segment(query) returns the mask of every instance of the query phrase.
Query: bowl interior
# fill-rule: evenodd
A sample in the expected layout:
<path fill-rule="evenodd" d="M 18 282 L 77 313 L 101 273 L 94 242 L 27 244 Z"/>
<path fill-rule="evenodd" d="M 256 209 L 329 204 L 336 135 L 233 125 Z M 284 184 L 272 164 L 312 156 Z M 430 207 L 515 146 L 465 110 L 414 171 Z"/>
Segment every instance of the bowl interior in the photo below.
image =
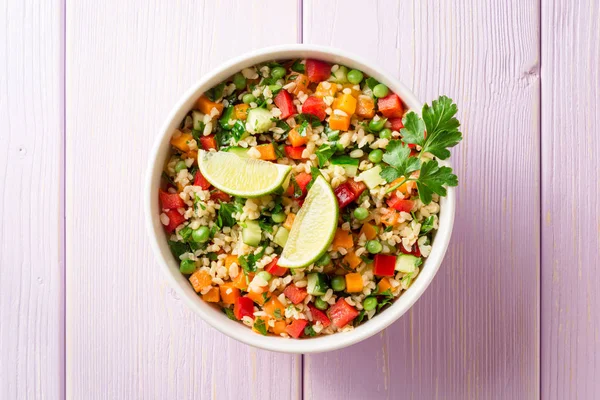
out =
<path fill-rule="evenodd" d="M 314 353 L 338 349 L 368 338 L 388 326 L 408 310 L 426 289 L 439 268 L 448 245 L 452 229 L 455 208 L 453 188 L 449 188 L 447 197 L 440 199 L 439 229 L 433 241 L 431 254 L 426 260 L 418 276 L 413 283 L 388 309 L 350 332 L 299 340 L 288 339 L 280 337 L 258 335 L 240 323 L 228 319 L 222 311 L 201 300 L 186 279 L 179 271 L 179 266 L 170 251 L 165 233 L 159 218 L 160 212 L 157 193 L 159 188 L 162 169 L 169 152 L 169 141 L 172 133 L 192 107 L 197 98 L 204 92 L 244 68 L 266 61 L 299 58 L 315 58 L 359 69 L 383 83 L 400 96 L 406 105 L 411 109 L 419 112 L 422 106 L 413 93 L 402 84 L 379 68 L 358 57 L 336 49 L 317 46 L 297 45 L 290 45 L 268 48 L 253 52 L 229 61 L 205 76 L 182 96 L 169 115 L 161 129 L 149 160 L 146 183 L 145 198 L 145 207 L 146 219 L 151 245 L 161 265 L 172 285 L 193 310 L 199 314 L 205 321 L 223 333 L 244 343 L 268 350 L 293 353 Z"/>

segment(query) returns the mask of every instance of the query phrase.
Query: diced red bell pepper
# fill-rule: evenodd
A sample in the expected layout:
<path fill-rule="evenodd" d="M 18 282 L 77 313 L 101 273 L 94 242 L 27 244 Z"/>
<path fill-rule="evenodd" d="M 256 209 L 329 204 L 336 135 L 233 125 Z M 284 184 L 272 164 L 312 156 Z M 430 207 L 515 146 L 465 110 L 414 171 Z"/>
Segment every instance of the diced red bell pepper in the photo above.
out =
<path fill-rule="evenodd" d="M 210 196 L 210 199 L 217 202 L 219 201 L 224 202 L 228 202 L 231 200 L 231 196 L 228 194 L 217 189 L 212 192 Z"/>
<path fill-rule="evenodd" d="M 307 193 L 307 187 L 309 183 L 310 183 L 312 179 L 312 175 L 304 172 L 302 172 L 290 179 L 294 179 L 298 186 L 302 190 L 302 195 L 298 198 L 304 197 Z M 295 188 L 292 182 L 287 190 L 286 194 L 293 197 Z"/>
<path fill-rule="evenodd" d="M 307 296 L 308 294 L 305 288 L 299 288 L 292 284 L 286 287 L 283 292 L 286 297 L 294 304 L 298 304 L 302 302 Z"/>
<path fill-rule="evenodd" d="M 308 303 L 310 304 L 308 305 L 312 315 L 314 321 L 320 321 L 324 328 L 327 328 L 331 323 L 330 319 L 327 316 L 324 312 L 318 309 L 312 304 Z"/>
<path fill-rule="evenodd" d="M 185 217 L 179 213 L 176 209 L 172 209 L 172 210 L 165 211 L 165 214 L 169 217 L 169 221 L 168 225 L 165 226 L 165 230 L 169 233 L 170 233 L 174 232 L 176 228 L 184 222 L 185 222 Z"/>
<path fill-rule="evenodd" d="M 214 134 L 210 134 L 212 135 L 204 136 L 200 137 L 200 141 L 201 147 L 206 151 L 210 151 L 208 150 L 212 149 L 218 150 L 218 147 L 216 139 Z"/>
<path fill-rule="evenodd" d="M 234 307 L 234 314 L 237 319 L 240 320 L 245 316 L 250 316 L 248 317 L 254 318 L 254 304 L 253 300 L 248 297 L 244 296 L 242 297 L 238 297 L 235 302 Z"/>
<path fill-rule="evenodd" d="M 363 192 L 367 187 L 365 183 L 356 181 L 354 179 L 350 179 L 346 181 L 350 189 L 354 194 L 357 199 Z"/>
<path fill-rule="evenodd" d="M 161 208 L 167 210 L 175 209 L 180 208 L 186 207 L 185 203 L 178 193 L 169 193 L 159 189 L 159 199 L 161 203 Z"/>
<path fill-rule="evenodd" d="M 391 124 L 391 128 L 393 131 L 397 131 L 399 132 L 404 126 L 402 121 L 402 117 L 397 117 L 395 118 L 391 118 L 388 120 Z"/>
<path fill-rule="evenodd" d="M 195 174 L 193 186 L 199 186 L 204 190 L 208 190 L 211 186 L 211 185 L 201 173 L 199 170 Z"/>
<path fill-rule="evenodd" d="M 300 319 L 298 320 L 294 320 L 291 324 L 286 327 L 286 332 L 291 336 L 294 338 L 299 338 L 302 334 L 305 328 L 308 323 L 308 321 L 304 319 Z"/>
<path fill-rule="evenodd" d="M 276 96 L 273 100 L 276 106 L 280 109 L 281 113 L 280 119 L 286 119 L 291 116 L 297 113 L 296 111 L 296 107 L 293 103 L 293 99 L 290 93 L 285 90 L 281 90 Z"/>
<path fill-rule="evenodd" d="M 319 60 L 307 59 L 305 67 L 308 78 L 310 82 L 320 82 L 326 80 L 330 77 L 331 73 L 331 67 L 329 63 Z"/>
<path fill-rule="evenodd" d="M 374 258 L 374 268 L 373 273 L 378 276 L 394 276 L 395 270 L 396 256 L 389 255 L 377 254 Z"/>
<path fill-rule="evenodd" d="M 385 117 L 392 118 L 402 117 L 404 113 L 404 110 L 400 99 L 396 93 L 390 93 L 389 95 L 378 100 L 378 109 Z"/>
<path fill-rule="evenodd" d="M 352 190 L 347 182 L 345 182 L 338 186 L 334 191 L 335 196 L 337 198 L 340 209 L 344 208 L 349 204 L 356 199 L 356 195 Z"/>
<path fill-rule="evenodd" d="M 393 193 L 392 195 L 387 201 L 388 206 L 389 206 L 397 210 L 397 211 L 410 213 L 414 206 L 415 202 L 411 200 L 405 200 L 400 198 L 395 194 L 397 193 Z"/>
<path fill-rule="evenodd" d="M 412 247 L 410 251 L 406 250 L 403 244 L 401 242 L 398 246 L 401 252 L 404 254 L 412 255 L 416 257 L 421 257 L 421 253 L 419 247 L 417 243 L 415 243 Z"/>
<path fill-rule="evenodd" d="M 278 259 L 278 257 L 276 257 L 265 267 L 265 271 L 273 275 L 278 276 L 282 276 L 286 274 L 288 270 L 287 268 L 284 268 L 277 265 Z"/>
<path fill-rule="evenodd" d="M 295 147 L 291 146 L 284 146 L 284 150 L 286 154 L 290 159 L 301 160 L 303 151 L 306 149 L 306 146 L 299 146 Z"/>
<path fill-rule="evenodd" d="M 347 303 L 344 298 L 340 298 L 334 305 L 330 307 L 328 313 L 332 323 L 337 327 L 341 328 L 350 323 L 353 319 L 357 317 L 359 313 L 356 309 Z"/>
<path fill-rule="evenodd" d="M 326 103 L 320 98 L 315 96 L 311 96 L 307 98 L 302 107 L 302 112 L 308 114 L 315 115 L 321 122 L 325 119 L 327 115 L 325 111 L 327 107 Z"/>

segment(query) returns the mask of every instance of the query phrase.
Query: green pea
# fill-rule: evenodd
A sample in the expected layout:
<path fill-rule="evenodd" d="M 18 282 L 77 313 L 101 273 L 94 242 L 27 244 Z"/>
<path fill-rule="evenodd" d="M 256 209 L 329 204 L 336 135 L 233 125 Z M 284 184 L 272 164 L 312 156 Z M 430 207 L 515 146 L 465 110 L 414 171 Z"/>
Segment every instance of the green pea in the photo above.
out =
<path fill-rule="evenodd" d="M 279 67 L 274 67 L 271 71 L 271 76 L 276 79 L 280 79 L 284 77 L 286 73 L 286 72 L 285 68 L 278 66 Z"/>
<path fill-rule="evenodd" d="M 375 297 L 368 297 L 364 299 L 363 304 L 363 309 L 366 311 L 370 311 L 375 309 L 378 303 L 377 298 Z"/>
<path fill-rule="evenodd" d="M 387 128 L 383 128 L 379 133 L 379 137 L 383 139 L 391 139 L 392 137 L 392 133 L 391 129 Z"/>
<path fill-rule="evenodd" d="M 175 166 L 175 172 L 177 173 L 184 169 L 187 169 L 187 167 L 186 163 L 182 160 L 181 160 L 177 162 Z"/>
<path fill-rule="evenodd" d="M 241 90 L 245 88 L 246 86 L 246 78 L 240 73 L 236 73 L 233 77 L 233 82 L 236 87 L 236 89 Z"/>
<path fill-rule="evenodd" d="M 272 276 L 269 272 L 263 271 L 261 271 L 256 275 L 268 282 L 272 277 Z"/>
<path fill-rule="evenodd" d="M 315 307 L 320 310 L 326 310 L 328 307 L 329 306 L 327 302 L 323 301 L 319 296 L 315 301 Z"/>
<path fill-rule="evenodd" d="M 192 232 L 192 240 L 197 243 L 202 243 L 207 242 L 210 236 L 210 230 L 207 226 L 202 226 L 197 229 L 193 231 Z"/>
<path fill-rule="evenodd" d="M 376 97 L 380 98 L 384 97 L 388 95 L 389 91 L 388 87 L 385 85 L 380 83 L 373 88 L 373 93 Z"/>
<path fill-rule="evenodd" d="M 286 214 L 283 212 L 278 212 L 280 213 L 275 213 L 271 215 L 271 217 L 274 223 L 281 223 L 285 221 L 286 219 Z"/>
<path fill-rule="evenodd" d="M 346 286 L 345 277 L 341 276 L 334 276 L 331 280 L 331 286 L 334 291 L 341 291 L 345 290 Z"/>
<path fill-rule="evenodd" d="M 196 268 L 196 266 L 195 261 L 191 260 L 182 260 L 180 264 L 180 272 L 184 274 L 191 274 L 195 272 Z"/>
<path fill-rule="evenodd" d="M 327 137 L 329 141 L 335 141 L 339 139 L 339 130 L 332 130 L 327 133 Z"/>
<path fill-rule="evenodd" d="M 362 207 L 359 207 L 354 210 L 354 217 L 359 220 L 363 220 L 367 218 L 369 215 L 369 214 L 368 210 Z"/>
<path fill-rule="evenodd" d="M 361 71 L 352 69 L 354 70 L 349 71 L 347 75 L 347 78 L 350 83 L 354 84 L 358 84 L 362 81 L 363 77 L 363 73 Z"/>
<path fill-rule="evenodd" d="M 381 119 L 375 120 L 374 119 L 369 122 L 368 126 L 371 131 L 377 132 L 381 131 L 384 128 L 385 122 L 388 120 L 385 118 Z"/>
<path fill-rule="evenodd" d="M 252 94 L 250 93 L 246 93 L 248 94 L 244 94 L 242 98 L 243 103 L 248 104 L 252 102 L 256 101 L 256 97 Z"/>
<path fill-rule="evenodd" d="M 382 161 L 383 153 L 384 152 L 380 149 L 376 149 L 370 152 L 368 157 L 369 161 L 370 161 L 374 163 L 378 163 Z"/>
<path fill-rule="evenodd" d="M 366 243 L 366 248 L 369 253 L 374 254 L 380 253 L 383 249 L 383 248 L 382 244 L 378 241 L 375 240 L 371 240 Z"/>
<path fill-rule="evenodd" d="M 282 86 L 277 84 L 272 84 L 274 85 L 269 85 L 269 90 L 274 94 L 278 93 L 282 88 Z"/>
<path fill-rule="evenodd" d="M 328 253 L 326 253 L 315 263 L 319 266 L 323 266 L 328 265 L 331 261 L 331 259 Z"/>

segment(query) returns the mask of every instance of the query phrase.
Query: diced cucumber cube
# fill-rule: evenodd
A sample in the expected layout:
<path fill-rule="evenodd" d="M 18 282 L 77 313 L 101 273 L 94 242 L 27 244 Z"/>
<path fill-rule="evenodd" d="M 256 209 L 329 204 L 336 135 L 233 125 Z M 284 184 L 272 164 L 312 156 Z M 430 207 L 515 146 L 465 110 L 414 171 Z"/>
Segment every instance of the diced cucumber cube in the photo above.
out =
<path fill-rule="evenodd" d="M 271 121 L 272 116 L 271 112 L 263 108 L 253 108 L 248 112 L 247 117 L 247 122 L 246 126 L 248 131 L 252 133 L 262 133 L 266 132 L 270 129 L 273 124 L 273 121 Z"/>
<path fill-rule="evenodd" d="M 234 110 L 234 106 L 231 106 L 227 107 L 223 113 L 223 114 L 219 120 L 219 123 L 223 129 L 227 130 L 231 130 L 233 126 L 229 123 L 232 118 Z"/>
<path fill-rule="evenodd" d="M 288 239 L 289 233 L 288 229 L 282 226 L 277 231 L 272 241 L 282 247 L 285 247 L 285 243 L 286 244 Z"/>
<path fill-rule="evenodd" d="M 413 273 L 416 269 L 422 262 L 421 258 L 411 255 L 406 254 L 402 254 L 397 256 L 397 258 L 395 266 L 395 270 L 400 272 L 407 273 Z"/>
<path fill-rule="evenodd" d="M 200 112 L 195 110 L 193 112 L 192 110 L 193 129 L 198 130 L 203 130 L 203 119 L 204 115 Z"/>
<path fill-rule="evenodd" d="M 337 165 L 342 166 L 345 170 L 347 176 L 351 177 L 355 177 L 358 170 L 359 160 L 355 158 L 348 156 L 343 155 L 341 156 L 333 157 L 330 161 L 332 165 Z"/>
<path fill-rule="evenodd" d="M 320 296 L 325 294 L 329 288 L 327 281 L 327 276 L 323 273 L 310 273 L 307 278 L 307 292 L 314 296 Z"/>
<path fill-rule="evenodd" d="M 382 168 L 378 165 L 374 167 L 359 174 L 357 180 L 364 182 L 369 189 L 373 189 L 378 186 L 385 183 L 385 181 L 380 175 Z"/>
<path fill-rule="evenodd" d="M 331 78 L 333 78 L 332 80 L 337 83 L 343 84 L 348 83 L 347 77 L 348 69 L 347 67 L 343 66 L 339 66 L 339 68 L 334 72 L 332 72 Z"/>
<path fill-rule="evenodd" d="M 261 229 L 257 221 L 245 221 L 246 226 L 242 230 L 242 239 L 244 243 L 250 246 L 258 246 L 261 240 Z"/>

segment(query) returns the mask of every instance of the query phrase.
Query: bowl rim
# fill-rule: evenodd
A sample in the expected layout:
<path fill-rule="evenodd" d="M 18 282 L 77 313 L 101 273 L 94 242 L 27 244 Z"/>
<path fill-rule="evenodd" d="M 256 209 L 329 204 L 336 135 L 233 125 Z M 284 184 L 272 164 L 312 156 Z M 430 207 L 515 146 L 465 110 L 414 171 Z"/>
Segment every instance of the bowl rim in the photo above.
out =
<path fill-rule="evenodd" d="M 160 182 L 160 173 L 168 152 L 171 132 L 177 127 L 201 93 L 246 67 L 270 60 L 313 57 L 359 69 L 383 83 L 400 96 L 408 108 L 420 113 L 422 105 L 410 89 L 380 66 L 352 53 L 332 47 L 302 44 L 292 44 L 268 47 L 255 50 L 229 60 L 205 74 L 182 95 L 168 114 L 154 142 L 148 162 L 143 195 L 146 225 L 151 247 L 163 272 L 179 296 L 207 323 L 222 333 L 248 345 L 267 350 L 286 353 L 307 354 L 336 350 L 358 343 L 382 331 L 406 313 L 420 297 L 431 282 L 439 269 L 449 244 L 453 227 L 455 212 L 455 188 L 447 187 L 447 196 L 440 199 L 439 228 L 433 241 L 431 253 L 424 263 L 418 276 L 409 288 L 389 307 L 375 318 L 350 331 L 298 340 L 274 336 L 265 336 L 257 334 L 241 323 L 229 320 L 223 312 L 203 301 L 194 291 L 187 280 L 179 271 L 179 267 L 169 249 L 166 235 L 160 222 L 157 193 Z M 439 161 L 443 165 L 451 165 L 446 161 Z"/>

